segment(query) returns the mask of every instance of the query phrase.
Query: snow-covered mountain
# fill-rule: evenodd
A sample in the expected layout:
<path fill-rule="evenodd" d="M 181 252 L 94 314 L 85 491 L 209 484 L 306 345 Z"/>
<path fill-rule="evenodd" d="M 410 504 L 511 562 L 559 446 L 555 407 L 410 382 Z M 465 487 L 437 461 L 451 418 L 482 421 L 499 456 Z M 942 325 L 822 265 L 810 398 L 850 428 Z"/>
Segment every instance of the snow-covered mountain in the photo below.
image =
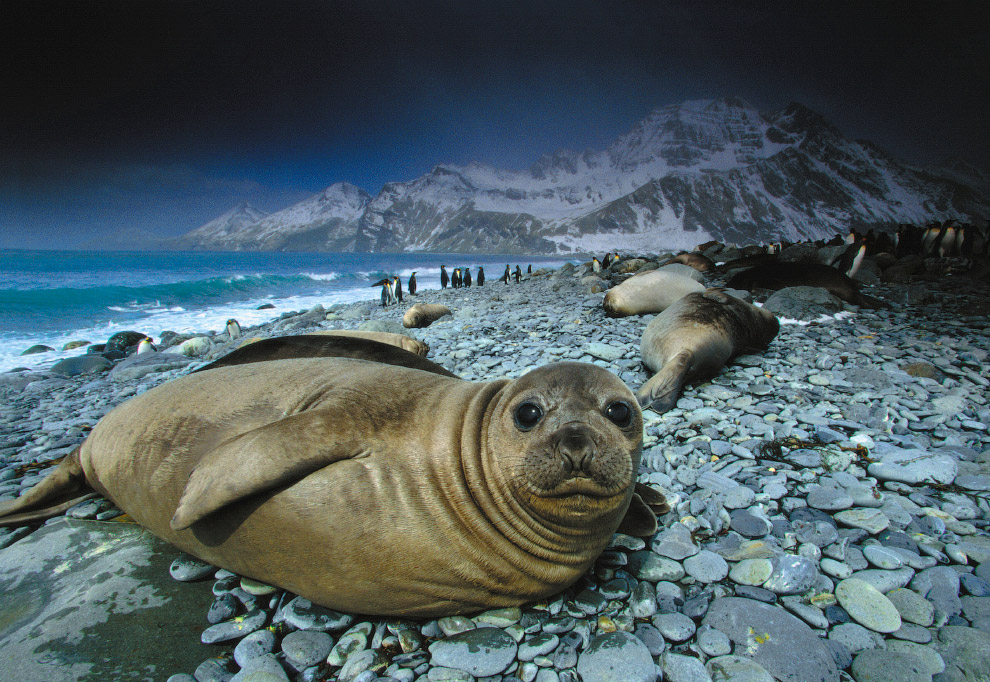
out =
<path fill-rule="evenodd" d="M 990 213 L 986 179 L 976 168 L 960 165 L 932 170 L 902 165 L 868 142 L 849 140 L 820 115 L 796 103 L 774 114 L 762 114 L 737 98 L 686 102 L 658 109 L 602 151 L 560 151 L 542 157 L 526 170 L 499 170 L 476 162 L 462 166 L 442 164 L 411 182 L 386 184 L 375 198 L 355 187 L 339 182 L 318 195 L 252 224 L 198 243 L 198 248 L 248 250 L 311 250 L 536 253 L 598 252 L 613 249 L 655 251 L 692 247 L 703 241 L 747 242 L 828 238 L 847 229 L 948 219 L 976 220 Z M 203 235 L 207 225 L 191 232 Z"/>
<path fill-rule="evenodd" d="M 240 250 L 234 247 L 243 231 L 270 215 L 249 205 L 245 200 L 229 211 L 209 222 L 166 243 L 172 248 L 193 250 L 197 249 L 212 250 Z"/>

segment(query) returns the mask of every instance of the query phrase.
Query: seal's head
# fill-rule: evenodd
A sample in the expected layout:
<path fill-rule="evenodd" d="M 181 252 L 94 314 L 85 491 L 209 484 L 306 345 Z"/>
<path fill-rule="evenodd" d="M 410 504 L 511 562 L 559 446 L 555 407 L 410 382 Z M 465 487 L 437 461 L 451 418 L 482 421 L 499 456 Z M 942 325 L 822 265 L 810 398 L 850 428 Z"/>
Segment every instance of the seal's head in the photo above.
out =
<path fill-rule="evenodd" d="M 610 372 L 591 364 L 564 362 L 539 368 L 508 384 L 495 404 L 487 434 L 489 453 L 497 453 L 494 462 L 515 498 L 542 518 L 570 525 L 624 513 L 632 494 L 641 453 L 643 425 L 641 412 L 635 397 L 622 381 Z"/>

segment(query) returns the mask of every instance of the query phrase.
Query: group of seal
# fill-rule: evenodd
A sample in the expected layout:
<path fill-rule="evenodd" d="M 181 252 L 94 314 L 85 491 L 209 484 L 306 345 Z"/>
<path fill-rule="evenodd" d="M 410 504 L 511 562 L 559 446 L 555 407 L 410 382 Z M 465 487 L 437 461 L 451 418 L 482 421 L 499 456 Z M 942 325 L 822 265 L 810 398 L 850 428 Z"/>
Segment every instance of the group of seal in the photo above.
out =
<path fill-rule="evenodd" d="M 654 515 L 634 490 L 641 450 L 643 421 L 635 396 L 614 374 L 590 364 L 562 363 L 542 367 L 514 380 L 474 383 L 454 378 L 441 368 L 402 366 L 426 360 L 395 346 L 371 349 L 372 360 L 354 357 L 240 358 L 241 364 L 217 364 L 154 388 L 118 406 L 98 423 L 89 437 L 42 482 L 19 499 L 0 505 L 0 524 L 18 523 L 50 511 L 89 488 L 107 497 L 140 524 L 181 549 L 215 565 L 292 591 L 323 606 L 356 613 L 401 616 L 440 616 L 515 605 L 553 595 L 583 576 L 620 526 L 649 536 L 657 529 Z M 257 342 L 242 348 L 248 354 L 266 349 Z M 337 344 L 362 339 L 326 336 Z"/>

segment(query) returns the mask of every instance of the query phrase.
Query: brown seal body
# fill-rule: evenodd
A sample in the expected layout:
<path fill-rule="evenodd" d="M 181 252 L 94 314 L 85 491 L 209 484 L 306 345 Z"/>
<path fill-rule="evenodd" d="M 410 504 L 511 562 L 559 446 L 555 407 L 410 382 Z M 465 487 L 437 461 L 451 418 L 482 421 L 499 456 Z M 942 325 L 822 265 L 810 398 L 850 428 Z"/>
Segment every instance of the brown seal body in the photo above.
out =
<path fill-rule="evenodd" d="M 435 321 L 447 315 L 452 315 L 451 310 L 446 306 L 439 304 L 416 303 L 405 312 L 402 322 L 403 326 L 407 328 L 423 328 L 427 327 Z"/>
<path fill-rule="evenodd" d="M 388 332 L 384 332 L 353 330 L 324 330 L 307 333 L 307 335 L 328 336 L 339 336 L 364 339 L 392 345 L 421 356 L 425 357 L 429 350 L 428 344 L 403 334 Z"/>
<path fill-rule="evenodd" d="M 676 402 L 685 384 L 714 377 L 728 361 L 738 354 L 764 349 L 779 331 L 779 323 L 774 314 L 732 296 L 717 288 L 711 288 L 702 293 L 688 294 L 651 321 L 641 338 L 641 352 L 644 365 L 656 374 L 636 393 L 639 403 L 661 413 L 671 409 Z"/>
<path fill-rule="evenodd" d="M 823 288 L 842 300 L 855 305 L 870 308 L 880 308 L 886 305 L 880 300 L 861 293 L 857 282 L 831 266 L 818 263 L 801 262 L 797 263 L 783 262 L 775 262 L 753 267 L 731 277 L 725 286 L 732 288 L 751 291 L 757 288 L 776 290 L 796 286 L 807 286 Z"/>
<path fill-rule="evenodd" d="M 687 265 L 700 272 L 709 272 L 715 270 L 715 263 L 709 258 L 700 253 L 694 252 L 686 252 L 676 255 L 664 264 L 677 263 Z"/>
<path fill-rule="evenodd" d="M 197 372 L 235 365 L 291 359 L 312 358 L 347 357 L 385 363 L 437 373 L 453 377 L 452 373 L 420 355 L 393 344 L 383 343 L 366 338 L 340 335 L 308 334 L 261 339 L 241 347 L 211 363 L 195 370 Z M 392 334 L 397 337 L 402 335 Z"/>
<path fill-rule="evenodd" d="M 652 314 L 661 312 L 688 293 L 704 291 L 705 286 L 690 278 L 675 273 L 653 270 L 633 276 L 609 290 L 604 297 L 602 304 L 607 316 L 612 317 Z"/>
<path fill-rule="evenodd" d="M 513 381 L 473 383 L 418 370 L 347 358 L 314 358 L 244 364 L 188 375 L 136 396 L 107 415 L 80 448 L 46 480 L 55 487 L 80 477 L 155 534 L 210 563 L 287 589 L 326 607 L 359 613 L 412 616 L 437 616 L 519 604 L 553 595 L 582 576 L 606 546 L 634 498 L 634 482 L 641 452 L 642 418 L 634 396 L 617 377 L 591 364 L 563 363 L 543 367 Z M 20 511 L 23 498 L 0 506 L 0 515 Z"/>

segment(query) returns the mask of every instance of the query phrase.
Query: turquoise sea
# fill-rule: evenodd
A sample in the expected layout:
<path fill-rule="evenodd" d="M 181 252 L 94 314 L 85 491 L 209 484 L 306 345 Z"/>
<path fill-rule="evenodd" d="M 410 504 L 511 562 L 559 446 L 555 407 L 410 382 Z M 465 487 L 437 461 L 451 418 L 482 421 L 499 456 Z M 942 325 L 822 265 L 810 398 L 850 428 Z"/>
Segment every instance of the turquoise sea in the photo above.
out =
<path fill-rule="evenodd" d="M 143 332 L 157 339 L 162 331 L 191 332 L 220 331 L 231 316 L 246 327 L 273 320 L 285 311 L 306 310 L 316 305 L 379 300 L 380 288 L 371 285 L 385 276 L 399 275 L 405 291 L 409 275 L 416 270 L 419 289 L 439 289 L 440 266 L 470 268 L 473 278 L 482 265 L 489 281 L 497 281 L 506 266 L 558 266 L 566 260 L 543 256 L 530 257 L 490 255 L 441 254 L 133 252 L 0 250 L 0 372 L 19 367 L 41 368 L 86 350 L 61 351 L 63 345 L 76 339 L 100 344 L 115 332 L 129 329 Z M 56 351 L 23 357 L 19 353 L 36 343 L 51 346 Z M 273 303 L 274 309 L 256 310 L 263 303 Z"/>

